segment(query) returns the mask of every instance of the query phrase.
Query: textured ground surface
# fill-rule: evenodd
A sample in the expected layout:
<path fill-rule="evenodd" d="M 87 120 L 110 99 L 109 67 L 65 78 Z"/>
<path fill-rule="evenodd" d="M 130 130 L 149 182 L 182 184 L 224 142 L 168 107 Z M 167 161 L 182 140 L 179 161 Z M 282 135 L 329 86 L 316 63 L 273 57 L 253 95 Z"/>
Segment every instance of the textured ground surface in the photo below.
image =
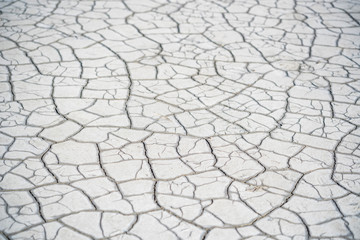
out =
<path fill-rule="evenodd" d="M 71 240 L 94 239 L 167 239 L 222 240 L 245 239 L 360 239 L 360 86 L 359 81 L 360 1 L 262 0 L 203 0 L 47 1 L 24 0 L 20 1 L 1 1 L 0 53 L 0 157 L 0 239 L 50 239 Z"/>

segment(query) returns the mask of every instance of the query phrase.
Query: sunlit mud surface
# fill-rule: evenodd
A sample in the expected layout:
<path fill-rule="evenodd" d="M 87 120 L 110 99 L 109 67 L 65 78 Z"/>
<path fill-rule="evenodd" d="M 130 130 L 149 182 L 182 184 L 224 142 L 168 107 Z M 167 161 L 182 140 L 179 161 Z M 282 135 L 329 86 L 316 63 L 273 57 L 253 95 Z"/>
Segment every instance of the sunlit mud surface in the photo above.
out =
<path fill-rule="evenodd" d="M 126 0 L 122 1 L 32 0 L 14 1 L 2 0 L 0 4 L 0 157 L 0 239 L 39 239 L 75 240 L 90 239 L 133 240 L 188 239 L 192 240 L 273 239 L 287 240 L 316 239 L 360 239 L 360 67 L 360 1 L 354 0 L 260 0 Z"/>

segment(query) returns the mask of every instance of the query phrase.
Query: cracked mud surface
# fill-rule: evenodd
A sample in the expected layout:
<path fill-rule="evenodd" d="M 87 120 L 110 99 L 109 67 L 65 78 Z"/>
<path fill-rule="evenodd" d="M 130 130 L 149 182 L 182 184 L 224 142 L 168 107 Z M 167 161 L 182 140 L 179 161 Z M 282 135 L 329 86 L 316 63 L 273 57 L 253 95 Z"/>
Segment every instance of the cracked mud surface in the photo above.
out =
<path fill-rule="evenodd" d="M 0 145 L 0 239 L 58 239 L 62 240 L 103 239 L 167 239 L 221 240 L 242 239 L 360 239 L 360 86 L 359 82 L 360 72 L 360 2 L 353 0 L 314 1 L 310 0 L 222 0 L 216 1 L 194 0 L 135 0 L 113 1 L 40 0 L 8 1 L 0 1 L 1 16 L 0 39 Z"/>

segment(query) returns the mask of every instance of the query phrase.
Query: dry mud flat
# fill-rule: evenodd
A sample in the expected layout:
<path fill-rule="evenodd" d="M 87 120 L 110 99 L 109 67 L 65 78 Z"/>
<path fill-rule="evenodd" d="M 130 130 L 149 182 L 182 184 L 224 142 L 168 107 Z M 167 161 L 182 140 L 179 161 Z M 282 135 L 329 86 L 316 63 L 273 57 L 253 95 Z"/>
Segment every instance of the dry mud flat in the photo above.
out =
<path fill-rule="evenodd" d="M 360 57 L 360 2 L 355 0 L 322 1 L 300 0 L 231 0 L 135 0 L 113 1 L 40 0 L 4 1 L 0 1 L 0 157 L 0 239 L 55 239 L 62 240 L 103 239 L 116 240 L 205 239 L 209 240 L 256 239 L 360 239 L 360 105 Z"/>

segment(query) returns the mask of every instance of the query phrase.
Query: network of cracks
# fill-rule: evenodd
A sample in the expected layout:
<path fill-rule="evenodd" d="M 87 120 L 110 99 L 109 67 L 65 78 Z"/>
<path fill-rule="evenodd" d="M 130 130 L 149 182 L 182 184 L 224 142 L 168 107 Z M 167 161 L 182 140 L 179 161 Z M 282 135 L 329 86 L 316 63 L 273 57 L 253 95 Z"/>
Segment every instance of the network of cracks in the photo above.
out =
<path fill-rule="evenodd" d="M 0 239 L 34 239 L 69 240 L 96 239 L 125 240 L 192 239 L 196 240 L 269 239 L 360 239 L 360 50 L 360 2 L 355 0 L 100 0 L 2 0 L 0 7 Z"/>

